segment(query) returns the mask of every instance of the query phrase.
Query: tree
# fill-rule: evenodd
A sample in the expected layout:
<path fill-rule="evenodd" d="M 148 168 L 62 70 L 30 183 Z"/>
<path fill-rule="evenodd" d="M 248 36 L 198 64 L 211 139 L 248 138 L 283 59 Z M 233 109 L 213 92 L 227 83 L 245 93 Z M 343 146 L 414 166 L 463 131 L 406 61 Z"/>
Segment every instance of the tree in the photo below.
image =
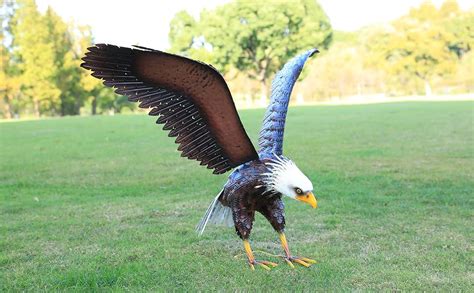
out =
<path fill-rule="evenodd" d="M 18 8 L 13 19 L 12 31 L 14 52 L 19 60 L 22 82 L 22 90 L 32 101 L 35 115 L 45 114 L 56 115 L 77 115 L 89 95 L 83 85 L 85 74 L 80 67 L 81 58 L 87 46 L 91 45 L 90 29 L 86 34 L 83 28 L 67 23 L 49 7 L 44 15 L 39 12 L 33 0 L 17 0 Z"/>
<path fill-rule="evenodd" d="M 174 52 L 187 55 L 213 64 L 222 72 L 226 73 L 233 67 L 245 73 L 248 77 L 259 81 L 261 85 L 261 92 L 263 99 L 267 96 L 268 82 L 272 74 L 282 67 L 289 59 L 304 50 L 314 47 L 327 48 L 332 40 L 332 31 L 329 20 L 317 2 L 313 0 L 301 0 L 289 2 L 248 1 L 238 0 L 219 7 L 212 11 L 202 11 L 199 21 L 194 20 L 189 14 L 182 12 L 177 14 L 171 23 L 170 36 L 171 48 Z"/>
<path fill-rule="evenodd" d="M 38 117 L 43 113 L 48 112 L 52 114 L 59 103 L 59 99 L 61 92 L 54 82 L 56 71 L 54 45 L 50 40 L 50 35 L 46 20 L 39 12 L 33 0 L 18 0 L 18 8 L 13 18 L 12 28 L 14 51 L 17 55 L 20 61 L 19 67 L 22 73 L 21 77 L 23 86 L 22 89 L 23 93 L 30 98 L 33 104 L 34 114 Z"/>
<path fill-rule="evenodd" d="M 424 85 L 424 91 L 426 95 L 431 94 L 431 83 L 434 78 L 446 76 L 455 72 L 457 63 L 456 56 L 450 48 L 449 43 L 453 40 L 453 36 L 446 28 L 443 22 L 444 16 L 431 2 L 424 2 L 420 7 L 412 9 L 409 14 L 393 22 L 392 29 L 383 39 L 386 42 L 382 45 L 380 40 L 375 40 L 380 46 L 384 53 L 385 63 L 385 68 L 397 83 L 408 88 L 414 88 L 418 90 L 420 82 Z"/>
<path fill-rule="evenodd" d="M 85 91 L 85 95 L 84 100 L 90 103 L 90 112 L 93 116 L 97 114 L 97 102 L 103 91 L 103 89 L 110 89 L 107 87 L 103 87 L 100 79 L 97 79 L 91 76 L 89 71 L 81 68 L 80 73 L 80 82 L 81 88 Z M 92 43 L 93 38 L 91 28 L 88 26 L 81 26 L 76 29 L 75 47 L 79 49 L 79 53 L 81 56 Z M 113 96 L 113 92 L 108 91 L 112 97 Z"/>
<path fill-rule="evenodd" d="M 19 105 L 21 93 L 20 90 L 21 83 L 16 65 L 12 61 L 13 59 L 10 52 L 3 42 L 3 34 L 0 34 L 0 62 L 1 66 L 0 73 L 0 95 L 2 96 L 3 108 L 3 114 L 4 118 L 9 119 L 13 118 L 17 109 L 16 109 Z"/>
<path fill-rule="evenodd" d="M 459 65 L 454 79 L 454 83 L 460 86 L 460 91 L 463 92 L 470 92 L 470 93 L 474 92 L 474 51 L 471 50 L 467 53 L 463 55 Z"/>
<path fill-rule="evenodd" d="M 87 48 L 91 46 L 93 42 L 93 37 L 91 29 L 89 26 L 80 26 L 75 29 L 74 39 L 75 43 L 74 45 L 77 62 L 75 68 L 79 70 L 79 82 L 76 83 L 82 91 L 82 101 L 91 107 L 89 113 L 93 115 L 106 112 L 120 113 L 123 108 L 135 109 L 136 107 L 135 103 L 129 102 L 125 96 L 117 96 L 112 88 L 104 86 L 102 80 L 92 77 L 89 71 L 84 69 L 79 66 L 82 61 L 80 60 Z"/>
<path fill-rule="evenodd" d="M 459 9 L 459 7 L 455 1 L 447 1 L 440 7 L 440 12 L 443 17 L 443 21 L 442 25 L 446 28 L 447 32 L 451 34 L 451 37 L 448 41 L 448 47 L 450 51 L 454 52 L 460 60 L 463 56 L 473 49 L 474 43 L 474 10 L 464 12 Z"/>
<path fill-rule="evenodd" d="M 0 28 L 1 26 L 0 35 L 0 91 L 1 101 L 3 105 L 2 110 L 4 118 L 9 119 L 14 117 L 20 105 L 20 98 L 21 94 L 20 89 L 21 82 L 20 82 L 18 69 L 16 60 L 13 57 L 11 50 L 11 43 L 7 40 L 6 35 L 10 30 L 10 23 L 11 17 L 14 11 L 13 3 L 4 2 L 0 7 Z"/>
<path fill-rule="evenodd" d="M 472 49 L 474 42 L 474 11 L 462 11 L 454 0 L 448 0 L 438 9 L 430 3 L 425 3 L 389 24 L 372 25 L 351 33 L 334 31 L 333 43 L 331 49 L 317 57 L 308 67 L 309 77 L 297 86 L 298 90 L 313 98 L 342 97 L 346 96 L 385 93 L 392 95 L 418 94 L 423 92 L 429 94 L 432 90 L 441 93 L 455 93 L 472 91 L 473 69 Z"/>
<path fill-rule="evenodd" d="M 385 76 L 381 70 L 374 66 L 368 66 L 365 61 L 371 57 L 366 50 L 362 46 L 339 41 L 331 46 L 331 50 L 315 59 L 308 68 L 308 77 L 298 86 L 298 90 L 314 100 L 335 97 L 339 98 L 356 95 L 363 95 L 379 93 L 384 90 L 384 80 Z"/>
<path fill-rule="evenodd" d="M 52 81 L 60 91 L 59 100 L 59 105 L 53 105 L 60 107 L 53 110 L 62 116 L 67 115 L 75 115 L 79 114 L 80 107 L 82 106 L 85 95 L 84 90 L 80 84 L 81 75 L 80 62 L 80 57 L 83 52 L 78 52 L 74 45 L 74 37 L 71 31 L 74 27 L 70 26 L 66 23 L 49 7 L 44 16 L 48 30 L 50 42 L 53 44 L 54 62 L 55 69 L 54 76 Z"/>

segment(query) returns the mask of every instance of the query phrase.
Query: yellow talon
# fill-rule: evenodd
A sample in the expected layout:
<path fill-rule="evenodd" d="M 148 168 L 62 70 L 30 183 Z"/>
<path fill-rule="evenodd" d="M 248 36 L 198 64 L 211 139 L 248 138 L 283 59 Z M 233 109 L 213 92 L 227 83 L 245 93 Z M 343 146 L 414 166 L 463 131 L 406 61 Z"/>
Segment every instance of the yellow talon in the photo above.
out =
<path fill-rule="evenodd" d="M 300 259 L 306 262 L 313 264 L 317 263 L 317 261 L 315 261 L 315 260 L 303 257 L 300 257 Z"/>
<path fill-rule="evenodd" d="M 276 268 L 277 264 L 272 262 L 266 261 L 261 261 L 255 260 L 249 241 L 245 239 L 243 242 L 246 253 L 248 258 L 248 262 L 251 269 L 252 270 L 254 271 L 255 269 L 255 264 L 259 265 L 265 269 L 266 270 L 271 270 L 271 268 L 267 265 L 269 265 Z"/>
<path fill-rule="evenodd" d="M 285 261 L 293 268 L 294 268 L 293 262 L 295 262 L 306 267 L 310 267 L 311 265 L 316 263 L 317 262 L 313 260 L 308 258 L 300 257 L 292 257 L 289 249 L 285 234 L 282 232 L 278 234 L 280 235 L 279 236 L 281 243 L 286 255 L 286 257 L 284 257 Z"/>
<path fill-rule="evenodd" d="M 276 267 L 278 264 L 268 261 L 263 261 L 261 262 L 267 265 L 269 265 L 273 267 Z"/>
<path fill-rule="evenodd" d="M 287 259 L 285 259 L 285 260 L 290 267 L 294 269 L 295 267 L 292 262 Z"/>
<path fill-rule="evenodd" d="M 268 266 L 262 263 L 257 263 L 265 269 L 269 271 L 271 270 Z"/>
<path fill-rule="evenodd" d="M 308 267 L 311 265 L 307 263 L 300 259 L 295 258 L 294 261 L 306 267 Z"/>

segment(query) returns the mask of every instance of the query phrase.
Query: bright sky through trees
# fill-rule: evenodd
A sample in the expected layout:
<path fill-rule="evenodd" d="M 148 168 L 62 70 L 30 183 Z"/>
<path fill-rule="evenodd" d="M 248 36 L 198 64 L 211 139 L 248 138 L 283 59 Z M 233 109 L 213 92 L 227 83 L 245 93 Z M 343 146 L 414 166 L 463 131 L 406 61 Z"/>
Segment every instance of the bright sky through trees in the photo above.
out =
<path fill-rule="evenodd" d="M 220 4 L 228 3 L 226 0 L 215 0 L 197 1 L 193 0 L 161 1 L 136 0 L 132 2 L 128 1 L 96 0 L 69 1 L 59 0 L 36 0 L 40 10 L 45 11 L 49 5 L 66 20 L 72 20 L 82 25 L 86 24 L 91 26 L 96 42 L 104 42 L 124 45 L 139 44 L 159 49 L 165 49 L 169 47 L 168 40 L 169 22 L 179 10 L 187 10 L 193 16 L 197 17 L 203 8 L 211 9 Z M 329 17 L 333 28 L 337 30 L 353 31 L 370 24 L 390 21 L 408 12 L 411 7 L 419 6 L 424 0 L 392 0 L 388 1 L 370 0 L 351 1 L 347 0 L 320 0 L 319 2 Z M 474 0 L 458 0 L 460 7 L 465 10 L 474 7 Z M 438 6 L 444 1 L 442 0 L 431 1 Z"/>

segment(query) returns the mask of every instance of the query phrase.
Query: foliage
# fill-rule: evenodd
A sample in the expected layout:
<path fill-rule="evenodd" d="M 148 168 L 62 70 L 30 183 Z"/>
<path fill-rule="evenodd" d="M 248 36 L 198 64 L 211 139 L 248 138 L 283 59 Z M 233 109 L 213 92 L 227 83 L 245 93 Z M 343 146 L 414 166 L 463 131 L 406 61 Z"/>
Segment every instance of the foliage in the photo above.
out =
<path fill-rule="evenodd" d="M 397 80 L 409 80 L 414 78 L 419 78 L 423 83 L 425 87 L 425 93 L 430 95 L 431 91 L 430 83 L 433 77 L 452 74 L 455 70 L 456 62 L 456 56 L 450 49 L 449 44 L 452 36 L 440 22 L 443 16 L 439 12 L 434 5 L 428 2 L 424 2 L 419 8 L 412 9 L 408 15 L 394 22 L 393 25 L 395 32 L 391 34 L 385 48 L 385 57 L 387 61 L 386 68 Z"/>
<path fill-rule="evenodd" d="M 38 116 L 42 113 L 47 112 L 54 114 L 60 99 L 61 92 L 56 83 L 55 79 L 57 72 L 54 44 L 50 41 L 51 33 L 48 27 L 47 19 L 39 13 L 33 0 L 18 0 L 18 6 L 12 21 L 12 32 L 15 37 L 13 44 L 15 48 L 14 52 L 20 61 L 19 66 L 21 71 L 22 87 L 22 91 L 32 102 L 35 115 Z"/>
<path fill-rule="evenodd" d="M 456 1 L 448 0 L 439 9 L 429 2 L 425 2 L 418 7 L 414 8 L 407 14 L 386 25 L 375 25 L 364 28 L 354 33 L 336 32 L 333 47 L 315 60 L 309 67 L 309 75 L 300 87 L 305 94 L 313 99 L 322 99 L 335 96 L 339 97 L 380 93 L 391 95 L 429 94 L 433 91 L 445 93 L 472 91 L 473 64 L 471 54 L 474 41 L 474 11 L 461 11 Z"/>
<path fill-rule="evenodd" d="M 461 59 L 455 76 L 451 79 L 451 83 L 455 84 L 458 83 L 462 84 L 465 87 L 461 89 L 464 92 L 474 92 L 474 51 L 470 50 L 469 52 L 463 55 Z"/>
<path fill-rule="evenodd" d="M 327 48 L 331 41 L 332 31 L 329 20 L 317 2 L 313 0 L 301 0 L 289 2 L 275 1 L 242 1 L 238 0 L 221 6 L 214 10 L 202 12 L 199 21 L 194 20 L 189 14 L 182 12 L 177 14 L 171 23 L 170 36 L 171 47 L 174 52 L 187 54 L 195 58 L 203 57 L 203 50 L 210 54 L 204 61 L 210 62 L 225 74 L 233 67 L 246 74 L 249 78 L 257 80 L 261 83 L 262 94 L 266 96 L 269 78 L 292 57 L 303 50 L 315 47 Z"/>
<path fill-rule="evenodd" d="M 176 14 L 170 22 L 169 41 L 171 46 L 169 51 L 210 63 L 212 62 L 211 55 L 204 47 L 203 39 L 197 26 L 196 20 L 186 11 L 181 11 Z"/>
<path fill-rule="evenodd" d="M 90 71 L 80 69 L 80 81 L 79 86 L 83 89 L 84 97 L 84 102 L 89 106 L 90 110 L 86 112 L 87 114 L 110 113 L 120 112 L 123 107 L 134 107 L 129 101 L 124 102 L 123 96 L 119 96 L 115 94 L 112 88 L 104 86 L 101 80 L 91 76 Z M 75 33 L 77 35 L 75 38 L 75 46 L 78 50 L 77 66 L 79 66 L 81 62 L 79 59 L 93 42 L 93 36 L 91 28 L 87 26 L 81 26 L 76 28 Z"/>
<path fill-rule="evenodd" d="M 373 94 L 385 91 L 385 76 L 381 70 L 374 67 L 367 66 L 365 61 L 372 56 L 368 56 L 368 52 L 359 46 L 348 46 L 344 43 L 335 43 L 330 52 L 317 57 L 310 66 L 308 75 L 306 79 L 302 84 L 296 88 L 299 92 L 313 100 L 338 97 L 339 98 L 356 94 L 361 95 Z"/>
<path fill-rule="evenodd" d="M 227 176 L 214 176 L 195 162 L 181 159 L 172 140 L 146 115 L 97 116 L 0 123 L 0 280 L 0 292 L 37 291 L 126 291 L 130 292 L 157 291 L 263 291 L 288 292 L 395 291 L 472 291 L 472 262 L 474 145 L 472 131 L 472 102 L 427 102 L 348 106 L 293 107 L 289 112 L 284 150 L 313 181 L 320 205 L 316 211 L 291 199 L 285 199 L 288 242 L 294 254 L 314 257 L 319 263 L 309 269 L 298 267 L 292 271 L 281 259 L 260 253 L 282 254 L 282 250 L 275 232 L 263 216 L 258 215 L 250 238 L 257 257 L 276 261 L 280 265 L 270 272 L 262 270 L 250 271 L 246 265 L 243 247 L 233 228 L 209 226 L 202 238 L 193 229 L 225 181 Z M 252 139 L 256 143 L 264 110 L 240 111 Z"/>
<path fill-rule="evenodd" d="M 0 20 L 0 67 L 0 93 L 3 104 L 3 113 L 6 118 L 13 118 L 21 105 L 20 96 L 20 91 L 21 81 L 20 81 L 18 68 L 14 61 L 14 57 L 7 45 L 6 36 L 6 32 L 10 30 L 9 23 L 6 21 L 7 17 L 3 17 Z M 11 16 L 13 9 L 11 5 L 5 3 L 5 5 L 1 7 L 0 15 Z"/>
<path fill-rule="evenodd" d="M 449 49 L 456 54 L 458 58 L 462 58 L 464 55 L 472 50 L 474 45 L 474 10 L 462 12 L 455 1 L 446 1 L 440 9 L 441 22 L 447 31 L 451 36 L 448 42 Z"/>
<path fill-rule="evenodd" d="M 95 79 L 86 71 L 80 68 L 81 59 L 87 47 L 91 45 L 93 40 L 92 33 L 89 27 L 83 26 L 77 26 L 66 22 L 49 7 L 44 14 L 39 12 L 34 0 L 19 0 L 2 3 L 1 9 L 6 12 L 2 24 L 6 29 L 2 29 L 1 42 L 2 58 L 1 83 L 3 114 L 6 119 L 16 116 L 21 112 L 25 114 L 31 109 L 36 116 L 45 115 L 78 115 L 84 105 L 90 105 L 92 114 L 98 113 L 96 105 L 100 104 L 100 112 L 119 111 L 124 107 L 130 107 L 130 103 L 123 101 L 123 97 L 117 97 L 111 89 L 105 89 L 99 80 Z M 11 39 L 12 43 L 5 40 Z"/>

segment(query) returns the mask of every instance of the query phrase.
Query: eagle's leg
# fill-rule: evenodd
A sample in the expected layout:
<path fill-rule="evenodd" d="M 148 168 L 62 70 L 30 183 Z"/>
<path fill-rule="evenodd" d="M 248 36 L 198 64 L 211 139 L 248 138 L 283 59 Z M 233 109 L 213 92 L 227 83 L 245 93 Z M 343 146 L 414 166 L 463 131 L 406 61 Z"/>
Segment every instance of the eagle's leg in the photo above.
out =
<path fill-rule="evenodd" d="M 259 265 L 263 267 L 264 269 L 268 270 L 272 269 L 268 266 L 275 267 L 277 266 L 277 264 L 269 261 L 257 260 L 254 257 L 249 241 L 246 239 L 243 240 L 245 250 L 248 258 L 248 262 L 251 269 L 254 270 L 255 270 L 255 265 Z"/>
<path fill-rule="evenodd" d="M 285 256 L 281 256 L 286 260 L 287 264 L 294 268 L 293 262 L 308 267 L 317 262 L 308 258 L 302 257 L 298 257 L 292 256 L 289 250 L 288 244 L 284 232 L 285 225 L 284 210 L 284 205 L 281 198 L 275 198 L 272 200 L 268 200 L 266 204 L 258 209 L 261 214 L 265 216 L 272 226 L 278 233 L 281 241 L 282 246 L 285 252 Z"/>
<path fill-rule="evenodd" d="M 289 249 L 285 234 L 283 232 L 279 232 L 279 237 L 281 241 L 281 243 L 286 255 L 284 258 L 288 265 L 294 268 L 293 262 L 297 263 L 306 267 L 308 267 L 315 263 L 316 263 L 316 261 L 305 257 L 298 257 L 292 256 L 289 250 Z"/>
<path fill-rule="evenodd" d="M 255 265 L 258 265 L 262 267 L 267 270 L 271 270 L 270 266 L 273 267 L 277 266 L 277 264 L 269 261 L 256 260 L 253 254 L 252 250 L 250 246 L 249 239 L 251 231 L 253 224 L 255 213 L 252 209 L 249 209 L 246 205 L 240 204 L 241 202 L 237 201 L 238 204 L 233 205 L 233 217 L 236 231 L 239 237 L 243 240 L 244 246 L 248 259 L 248 263 L 251 269 L 255 271 Z"/>

